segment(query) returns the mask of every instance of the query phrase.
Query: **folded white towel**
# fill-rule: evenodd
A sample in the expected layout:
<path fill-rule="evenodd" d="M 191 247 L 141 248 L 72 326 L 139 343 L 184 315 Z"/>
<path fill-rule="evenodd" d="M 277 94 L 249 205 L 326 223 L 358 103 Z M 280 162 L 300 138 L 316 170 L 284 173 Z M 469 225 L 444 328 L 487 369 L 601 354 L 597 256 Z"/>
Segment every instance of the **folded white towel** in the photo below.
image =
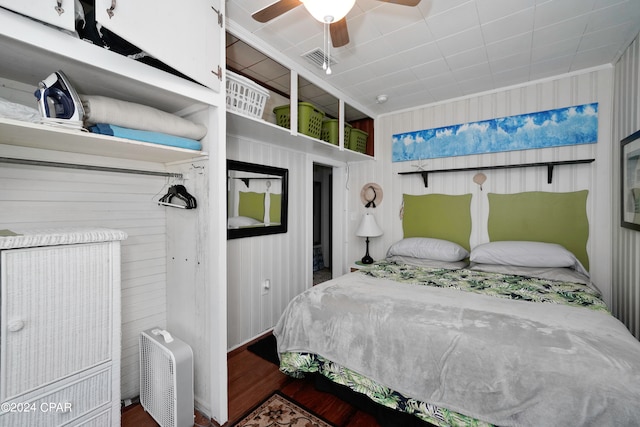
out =
<path fill-rule="evenodd" d="M 206 127 L 173 114 L 169 113 L 147 106 L 102 96 L 80 95 L 85 112 L 85 121 L 89 124 L 105 123 L 128 128 L 163 133 L 196 140 L 202 139 L 207 133 Z"/>

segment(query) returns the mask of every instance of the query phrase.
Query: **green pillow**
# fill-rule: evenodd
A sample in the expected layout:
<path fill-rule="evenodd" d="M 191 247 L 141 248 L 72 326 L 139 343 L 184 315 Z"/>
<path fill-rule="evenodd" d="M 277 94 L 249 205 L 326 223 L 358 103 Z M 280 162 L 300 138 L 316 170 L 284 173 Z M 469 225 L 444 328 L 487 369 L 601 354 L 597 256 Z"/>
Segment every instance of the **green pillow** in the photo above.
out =
<path fill-rule="evenodd" d="M 470 250 L 471 219 L 470 206 L 472 194 L 458 195 L 430 194 L 426 195 L 413 195 L 403 194 L 403 201 L 404 206 L 403 225 L 404 238 L 417 237 L 428 237 L 451 241 L 458 244 L 466 249 Z"/>
<path fill-rule="evenodd" d="M 270 205 L 269 214 L 271 223 L 281 223 L 281 208 L 282 194 L 270 194 Z"/>
<path fill-rule="evenodd" d="M 239 192 L 239 202 L 238 215 L 241 216 L 253 218 L 261 222 L 264 222 L 265 206 L 265 193 L 247 192 Z"/>
<path fill-rule="evenodd" d="M 488 232 L 490 241 L 534 241 L 560 244 L 573 253 L 587 270 L 589 270 L 589 261 L 586 249 L 589 232 L 589 226 L 586 210 L 587 190 L 564 193 L 540 192 L 528 192 L 512 194 L 488 194 L 489 206 Z"/>

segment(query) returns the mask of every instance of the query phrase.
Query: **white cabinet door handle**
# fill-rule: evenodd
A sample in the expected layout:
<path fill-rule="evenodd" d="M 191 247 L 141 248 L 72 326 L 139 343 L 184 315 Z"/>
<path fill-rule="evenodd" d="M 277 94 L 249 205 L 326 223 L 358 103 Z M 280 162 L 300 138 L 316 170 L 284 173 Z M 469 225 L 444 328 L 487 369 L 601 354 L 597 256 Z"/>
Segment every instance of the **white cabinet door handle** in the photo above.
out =
<path fill-rule="evenodd" d="M 23 329 L 25 325 L 24 321 L 19 319 L 17 320 L 13 320 L 8 322 L 7 328 L 9 332 L 17 332 Z"/>

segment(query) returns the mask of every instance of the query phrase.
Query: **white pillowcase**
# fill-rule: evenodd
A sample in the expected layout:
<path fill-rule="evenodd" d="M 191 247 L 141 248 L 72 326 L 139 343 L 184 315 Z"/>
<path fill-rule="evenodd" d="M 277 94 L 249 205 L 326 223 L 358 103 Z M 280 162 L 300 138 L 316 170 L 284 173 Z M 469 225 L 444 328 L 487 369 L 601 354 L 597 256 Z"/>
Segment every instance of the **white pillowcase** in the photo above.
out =
<path fill-rule="evenodd" d="M 456 243 L 444 240 L 432 238 L 423 238 L 416 237 L 412 238 L 407 238 L 393 244 L 389 249 L 387 253 L 387 257 L 398 256 L 427 259 L 434 260 L 452 262 L 459 261 L 469 256 L 469 252 L 465 249 Z"/>
<path fill-rule="evenodd" d="M 506 265 L 528 267 L 570 267 L 583 274 L 588 275 L 586 271 L 575 255 L 559 244 L 529 241 L 498 241 L 482 244 L 477 246 L 472 249 L 470 257 L 470 261 L 476 263 Z"/>
<path fill-rule="evenodd" d="M 241 216 L 234 217 L 230 217 L 228 220 L 228 228 L 237 228 L 262 224 L 263 223 L 253 218 Z"/>
<path fill-rule="evenodd" d="M 386 261 L 390 262 L 394 262 L 400 264 L 407 264 L 413 266 L 419 267 L 434 268 L 454 270 L 464 268 L 469 266 L 468 262 L 464 260 L 460 261 L 452 261 L 454 262 L 436 260 L 430 259 L 409 257 L 396 255 L 392 255 L 394 256 L 387 257 Z"/>

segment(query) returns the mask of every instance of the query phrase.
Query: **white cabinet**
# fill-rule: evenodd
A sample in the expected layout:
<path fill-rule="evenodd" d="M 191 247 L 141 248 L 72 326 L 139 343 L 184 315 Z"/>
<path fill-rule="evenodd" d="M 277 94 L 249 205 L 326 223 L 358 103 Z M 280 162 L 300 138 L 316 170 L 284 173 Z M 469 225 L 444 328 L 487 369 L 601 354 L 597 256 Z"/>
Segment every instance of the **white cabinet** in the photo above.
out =
<path fill-rule="evenodd" d="M 220 39 L 223 20 L 220 11 L 219 0 L 192 0 L 185 4 L 170 0 L 145 0 L 127 1 L 95 0 L 96 20 L 102 25 L 156 58 L 202 84 L 215 90 L 219 90 L 221 75 L 221 64 Z"/>
<path fill-rule="evenodd" d="M 82 420 L 106 417 L 103 425 L 119 425 L 120 401 L 120 241 L 126 238 L 126 234 L 120 231 L 101 229 L 70 229 L 66 230 L 16 231 L 21 235 L 0 238 L 0 337 L 0 399 L 2 406 L 0 413 L 0 426 L 41 426 L 82 425 Z"/>
<path fill-rule="evenodd" d="M 26 16 L 29 16 L 52 25 L 71 31 L 75 31 L 75 11 L 74 0 L 31 0 L 27 1 L 21 0 L 0 0 L 0 6 L 13 10 Z"/>

